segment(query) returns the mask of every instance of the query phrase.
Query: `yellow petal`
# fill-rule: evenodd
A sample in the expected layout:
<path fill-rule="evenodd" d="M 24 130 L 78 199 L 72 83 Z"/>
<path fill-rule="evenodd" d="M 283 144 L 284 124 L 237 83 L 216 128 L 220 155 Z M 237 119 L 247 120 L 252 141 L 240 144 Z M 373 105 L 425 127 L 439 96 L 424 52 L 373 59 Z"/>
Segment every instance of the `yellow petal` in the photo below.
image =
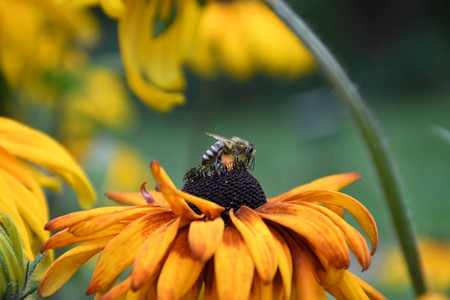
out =
<path fill-rule="evenodd" d="M 359 284 L 359 285 L 364 291 L 371 300 L 384 300 L 388 299 L 386 298 L 380 293 L 371 286 L 353 274 L 347 271 L 346 276 L 350 277 L 353 281 Z M 437 298 L 434 300 L 438 300 L 441 298 Z M 440 299 L 445 300 L 445 298 Z M 426 299 L 422 299 L 420 300 L 424 300 Z M 433 299 L 428 299 L 431 300 Z"/>
<path fill-rule="evenodd" d="M 38 290 L 38 294 L 42 297 L 47 297 L 51 295 L 64 285 L 77 270 L 94 255 L 102 250 L 105 246 L 112 238 L 110 237 L 106 237 L 97 239 L 72 249 L 60 256 L 48 269 L 40 283 Z"/>
<path fill-rule="evenodd" d="M 210 260 L 206 265 L 205 270 L 205 280 L 204 299 L 202 300 L 219 300 L 219 299 L 216 282 L 215 277 L 215 273 L 214 260 Z"/>
<path fill-rule="evenodd" d="M 175 215 L 169 211 L 165 211 L 142 217 L 130 223 L 106 246 L 101 255 L 94 271 L 90 284 L 86 293 L 89 295 L 99 291 L 132 264 L 137 253 L 136 250 L 130 251 L 130 249 L 138 249 L 147 237 L 160 227 L 174 219 Z"/>
<path fill-rule="evenodd" d="M 56 174 L 68 183 L 74 190 L 78 197 L 80 206 L 84 209 L 90 208 L 96 202 L 96 197 L 91 184 L 79 166 L 72 157 L 63 147 L 50 137 L 38 131 L 12 120 L 6 118 L 0 117 L 0 145 L 14 155 L 47 168 Z"/>
<path fill-rule="evenodd" d="M 37 201 L 43 206 L 47 207 L 47 203 L 44 195 L 40 187 L 34 178 L 33 175 L 27 167 L 26 167 L 18 160 L 8 152 L 2 147 L 0 145 L 0 168 L 4 170 L 9 173 L 23 184 L 34 194 Z M 49 216 L 47 210 L 46 213 L 43 217 L 44 220 L 48 220 Z"/>
<path fill-rule="evenodd" d="M 62 229 L 73 225 L 79 222 L 81 222 L 97 216 L 105 216 L 113 214 L 120 212 L 127 211 L 133 207 L 119 206 L 114 206 L 116 207 L 110 206 L 112 207 L 106 207 L 96 208 L 84 211 L 80 211 L 72 213 L 62 216 L 56 218 L 50 221 L 45 225 L 45 229 L 50 231 L 54 231 Z"/>
<path fill-rule="evenodd" d="M 89 235 L 102 230 L 124 219 L 133 220 L 141 217 L 148 214 L 164 211 L 168 210 L 158 207 L 154 207 L 146 205 L 141 206 L 135 206 L 125 211 L 106 216 L 102 216 L 81 222 L 69 227 L 69 231 L 75 236 L 82 236 Z"/>
<path fill-rule="evenodd" d="M 309 207 L 318 211 L 322 213 L 328 217 L 335 225 L 341 229 L 344 234 L 346 241 L 350 248 L 353 252 L 358 261 L 363 268 L 362 271 L 368 270 L 371 262 L 370 250 L 365 240 L 358 231 L 347 223 L 341 218 L 326 208 L 316 204 L 312 204 L 304 202 L 299 202 L 299 204 Z"/>
<path fill-rule="evenodd" d="M 364 291 L 356 281 L 350 276 L 348 271 L 344 271 L 344 275 L 341 282 L 336 286 L 326 290 L 331 294 L 340 300 L 341 295 L 345 295 L 345 299 L 354 299 L 369 300 L 369 298 Z"/>
<path fill-rule="evenodd" d="M 274 245 L 275 241 L 271 233 L 259 215 L 254 211 L 246 206 L 242 206 L 235 215 L 231 209 L 230 212 L 230 216 L 233 223 L 241 234 L 252 257 L 255 264 L 255 267 L 264 284 L 268 284 L 274 278 L 277 268 L 277 257 L 276 250 Z"/>
<path fill-rule="evenodd" d="M 223 233 L 224 229 L 224 222 L 221 217 L 211 221 L 205 221 L 201 220 L 197 221 L 193 221 L 190 225 L 188 238 L 189 244 L 193 257 L 199 261 L 204 263 L 210 259 L 213 255 L 218 246 L 222 240 Z"/>
<path fill-rule="evenodd" d="M 283 293 L 283 299 L 289 299 L 291 294 L 292 280 L 293 271 L 292 264 L 292 259 L 290 251 L 288 246 L 286 242 L 279 232 L 273 228 L 269 226 L 269 228 L 274 238 L 275 242 L 276 251 L 278 256 L 278 267 L 281 278 L 281 285 Z"/>
<path fill-rule="evenodd" d="M 220 217 L 221 212 L 225 211 L 225 208 L 213 202 L 200 198 L 173 188 L 167 185 L 162 184 L 160 187 L 161 192 L 171 195 L 175 195 L 182 199 L 191 203 L 197 207 L 201 211 L 202 211 L 209 220 L 213 220 L 216 218 Z"/>
<path fill-rule="evenodd" d="M 199 262 L 192 256 L 188 243 L 188 230 L 186 228 L 180 231 L 164 264 L 159 277 L 157 287 L 158 300 L 174 299 L 178 299 L 188 292 L 194 285 L 203 269 L 204 264 Z"/>
<path fill-rule="evenodd" d="M 302 192 L 310 190 L 327 190 L 338 191 L 353 183 L 361 178 L 359 173 L 354 172 L 352 173 L 347 173 L 334 175 L 323 177 L 307 184 L 300 186 L 289 191 L 283 194 L 273 198 L 266 200 L 269 202 L 276 202 L 283 201 L 286 197 Z"/>
<path fill-rule="evenodd" d="M 142 193 L 133 193 L 113 192 L 105 192 L 106 196 L 112 200 L 120 204 L 144 205 L 146 204 L 145 200 L 144 199 L 141 194 Z"/>
<path fill-rule="evenodd" d="M 302 247 L 291 238 L 288 233 L 284 232 L 283 233 L 284 238 L 292 254 L 293 270 L 293 299 L 306 300 L 323 300 L 327 299 L 324 288 L 320 285 L 314 270 L 314 266 L 315 262 L 312 255 L 308 255 L 307 250 Z"/>
<path fill-rule="evenodd" d="M 167 194 L 165 197 L 173 211 L 177 215 L 182 215 L 189 218 L 194 219 L 199 219 L 203 217 L 198 215 L 187 205 L 185 200 L 180 197 Z M 151 166 L 152 173 L 159 187 L 165 190 L 169 193 L 174 193 L 173 191 L 177 189 L 169 177 L 164 170 L 157 161 L 152 161 Z"/>
<path fill-rule="evenodd" d="M 75 237 L 72 233 L 68 232 L 68 229 L 65 229 L 55 234 L 51 237 L 42 245 L 41 249 L 41 253 L 49 249 L 57 249 L 79 243 L 99 238 L 110 236 L 114 236 L 121 232 L 127 224 L 116 224 L 111 226 L 105 230 L 88 235 L 80 237 Z"/>
<path fill-rule="evenodd" d="M 249 299 L 250 300 L 272 300 L 273 298 L 273 280 L 268 283 L 264 283 L 257 273 L 256 273 L 253 279 L 253 282 L 251 292 Z"/>
<path fill-rule="evenodd" d="M 312 209 L 296 205 L 284 203 L 267 203 L 256 209 L 262 218 L 275 222 L 296 232 L 305 238 L 308 242 L 312 244 L 314 251 L 322 252 L 328 261 L 338 268 L 348 268 L 350 261 L 349 254 L 343 233 L 325 216 Z"/>
<path fill-rule="evenodd" d="M 96 300 L 110 300 L 117 299 L 121 296 L 128 292 L 130 289 L 130 283 L 131 279 L 132 278 L 128 277 L 126 279 L 116 286 L 106 293 L 101 296 Z"/>
<path fill-rule="evenodd" d="M 177 219 L 162 226 L 150 235 L 143 243 L 140 247 L 137 253 L 132 271 L 132 290 L 136 291 L 146 282 L 158 274 L 164 262 L 164 259 L 169 249 L 177 234 L 180 223 L 180 219 L 178 217 Z"/>
<path fill-rule="evenodd" d="M 307 191 L 289 197 L 284 201 L 294 201 L 317 202 L 319 203 L 336 205 L 341 207 L 348 211 L 357 221 L 370 240 L 372 245 L 372 249 L 371 254 L 373 255 L 376 251 L 378 244 L 378 231 L 374 219 L 368 210 L 357 200 L 345 194 L 333 191 L 317 190 L 312 191 Z"/>
<path fill-rule="evenodd" d="M 245 300 L 249 298 L 255 267 L 252 258 L 245 245 L 245 243 L 238 231 L 234 227 L 228 226 L 224 229 L 222 242 L 219 246 L 214 256 L 215 274 L 216 281 L 219 298 L 224 300 L 228 299 L 241 300 Z"/>

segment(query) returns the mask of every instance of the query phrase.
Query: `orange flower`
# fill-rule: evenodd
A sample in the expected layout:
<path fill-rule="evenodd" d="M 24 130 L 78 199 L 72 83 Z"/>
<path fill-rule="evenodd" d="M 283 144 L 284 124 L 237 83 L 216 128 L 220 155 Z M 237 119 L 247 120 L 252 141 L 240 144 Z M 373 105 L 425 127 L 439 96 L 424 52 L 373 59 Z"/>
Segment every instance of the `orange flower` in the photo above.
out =
<path fill-rule="evenodd" d="M 102 300 L 128 296 L 138 299 L 259 299 L 261 295 L 273 295 L 278 299 L 326 299 L 326 291 L 339 299 L 385 299 L 379 292 L 346 270 L 350 263 L 349 247 L 364 270 L 369 268 L 372 254 L 376 251 L 378 240 L 377 228 L 371 215 L 361 203 L 351 197 L 336 191 L 359 179 L 359 174 L 351 173 L 325 177 L 294 189 L 275 198 L 267 199 L 258 181 L 240 164 L 214 172 L 192 169 L 185 175 L 186 183 L 182 191 L 177 189 L 158 162 L 152 162 L 151 169 L 157 184 L 157 191 L 146 191 L 143 183 L 140 193 L 107 193 L 108 197 L 120 203 L 134 205 L 98 208 L 69 214 L 50 221 L 46 226 L 46 230 L 60 230 L 43 245 L 42 251 L 83 243 L 60 256 L 48 270 L 40 284 L 37 294 L 48 297 L 57 290 L 88 260 L 97 253 L 101 253 L 87 291 L 88 295 L 96 293 Z M 343 208 L 353 215 L 366 234 L 372 245 L 372 252 L 362 235 L 343 220 Z M 114 287 L 115 282 L 124 271 L 131 267 L 131 271 L 127 278 Z"/>

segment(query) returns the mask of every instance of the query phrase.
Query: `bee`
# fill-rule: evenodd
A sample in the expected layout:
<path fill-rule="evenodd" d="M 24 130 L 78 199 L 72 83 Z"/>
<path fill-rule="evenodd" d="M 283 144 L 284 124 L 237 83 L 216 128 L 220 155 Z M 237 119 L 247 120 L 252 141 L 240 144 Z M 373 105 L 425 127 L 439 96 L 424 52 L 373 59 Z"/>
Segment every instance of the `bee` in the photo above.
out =
<path fill-rule="evenodd" d="M 201 161 L 202 169 L 204 169 L 210 166 L 218 167 L 221 165 L 222 155 L 230 156 L 236 162 L 243 159 L 245 167 L 249 167 L 248 166 L 252 160 L 253 161 L 256 149 L 255 145 L 243 139 L 238 137 L 228 138 L 218 135 L 206 132 L 206 134 L 213 137 L 218 140 L 217 142 L 208 149 L 202 157 Z"/>

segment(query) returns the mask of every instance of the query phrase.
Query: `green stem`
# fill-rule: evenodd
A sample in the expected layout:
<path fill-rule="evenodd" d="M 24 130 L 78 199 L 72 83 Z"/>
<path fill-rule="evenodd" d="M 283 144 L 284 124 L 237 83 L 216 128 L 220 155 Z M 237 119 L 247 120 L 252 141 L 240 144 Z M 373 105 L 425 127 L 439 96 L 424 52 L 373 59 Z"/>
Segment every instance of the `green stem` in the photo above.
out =
<path fill-rule="evenodd" d="M 415 292 L 416 296 L 426 293 L 426 289 L 419 262 L 419 255 L 415 238 L 410 220 L 408 216 L 404 198 L 400 190 L 398 181 L 395 171 L 384 142 L 379 132 L 374 119 L 370 112 L 365 105 L 361 96 L 352 83 L 343 69 L 329 51 L 302 19 L 282 0 L 264 0 L 273 10 L 293 31 L 304 43 L 309 49 L 315 57 L 319 65 L 332 85 L 339 95 L 341 100 L 348 108 L 357 125 L 372 156 L 390 211 L 391 217 L 393 221 L 400 244 L 407 263 L 409 272 Z"/>

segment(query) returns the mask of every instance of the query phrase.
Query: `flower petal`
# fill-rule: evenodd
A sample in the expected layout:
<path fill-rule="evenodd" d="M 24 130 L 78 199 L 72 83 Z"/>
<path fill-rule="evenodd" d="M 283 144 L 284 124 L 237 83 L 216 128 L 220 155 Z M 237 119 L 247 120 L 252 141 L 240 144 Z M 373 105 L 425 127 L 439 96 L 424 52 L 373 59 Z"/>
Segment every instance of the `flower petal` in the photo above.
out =
<path fill-rule="evenodd" d="M 190 248 L 192 252 L 193 257 L 199 261 L 204 263 L 210 259 L 221 242 L 225 225 L 222 218 L 217 218 L 211 221 L 204 221 L 202 220 L 194 221 L 190 224 L 189 231 L 188 239 Z"/>
<path fill-rule="evenodd" d="M 146 205 L 140 206 L 133 206 L 128 210 L 110 215 L 105 216 L 101 216 L 88 220 L 81 222 L 69 227 L 69 231 L 75 236 L 82 236 L 89 235 L 102 230 L 116 223 L 121 220 L 126 219 L 133 220 L 141 217 L 145 215 L 150 213 L 154 213 L 163 211 L 167 211 L 167 209 Z"/>
<path fill-rule="evenodd" d="M 113 237 L 104 237 L 89 242 L 74 248 L 68 251 L 62 255 L 56 260 L 53 263 L 48 269 L 41 281 L 38 290 L 39 296 L 44 297 L 50 296 L 63 286 L 78 269 L 94 255 L 102 250 L 105 246 Z"/>
<path fill-rule="evenodd" d="M 355 282 L 353 277 L 349 276 L 350 273 L 348 271 L 344 271 L 344 275 L 341 282 L 336 286 L 326 290 L 334 296 L 340 300 L 343 294 L 346 299 L 354 299 L 369 300 L 369 298 L 364 291 L 357 282 Z"/>
<path fill-rule="evenodd" d="M 138 249 L 147 237 L 160 227 L 176 218 L 176 217 L 171 211 L 164 211 L 144 216 L 128 224 L 104 249 L 99 259 L 86 294 L 90 295 L 101 290 L 106 285 L 132 264 L 138 251 L 131 251 L 128 249 Z"/>
<path fill-rule="evenodd" d="M 188 201 L 197 207 L 201 211 L 202 211 L 209 220 L 213 220 L 216 218 L 220 217 L 221 212 L 225 211 L 225 208 L 211 201 L 206 200 L 187 193 L 181 191 L 164 184 L 159 185 L 160 191 L 166 194 L 173 195 L 180 199 L 184 199 L 184 204 L 190 209 L 188 205 L 187 205 L 185 201 Z"/>
<path fill-rule="evenodd" d="M 287 232 L 283 232 L 283 236 L 292 254 L 293 270 L 293 299 L 301 299 L 305 300 L 314 299 L 327 299 L 324 288 L 320 284 L 314 269 L 315 262 L 313 256 L 307 252 L 307 250 L 302 247 L 291 238 Z"/>
<path fill-rule="evenodd" d="M 255 266 L 253 262 L 252 258 L 245 245 L 245 243 L 238 231 L 231 226 L 228 226 L 224 229 L 222 242 L 217 249 L 214 256 L 215 274 L 215 280 L 217 287 L 217 292 L 219 296 L 219 299 L 224 299 L 245 300 L 249 298 Z"/>
<path fill-rule="evenodd" d="M 52 231 L 60 230 L 91 218 L 104 215 L 104 216 L 113 214 L 131 209 L 131 207 L 123 206 L 113 206 L 107 207 L 96 208 L 84 211 L 79 211 L 55 218 L 47 223 L 44 228 L 47 230 Z"/>
<path fill-rule="evenodd" d="M 284 203 L 267 203 L 256 209 L 256 210 L 262 218 L 275 222 L 296 232 L 307 239 L 307 241 L 313 245 L 314 251 L 322 252 L 328 261 L 338 268 L 348 268 L 350 261 L 349 254 L 343 233 L 326 217 L 322 214 L 312 209 L 296 205 Z"/>
<path fill-rule="evenodd" d="M 235 215 L 231 209 L 230 212 L 230 217 L 233 223 L 241 234 L 252 257 L 255 264 L 255 267 L 264 284 L 268 284 L 274 278 L 277 268 L 277 257 L 276 250 L 274 246 L 275 241 L 271 233 L 259 215 L 254 211 L 246 206 L 242 206 Z"/>
<path fill-rule="evenodd" d="M 116 192 L 106 192 L 105 195 L 110 199 L 120 204 L 144 205 L 146 204 L 145 200 L 144 199 L 141 194 L 142 193 L 136 193 Z"/>
<path fill-rule="evenodd" d="M 283 201 L 286 197 L 302 192 L 310 190 L 327 190 L 338 191 L 353 183 L 361 178 L 360 174 L 355 172 L 347 173 L 328 176 L 320 178 L 314 181 L 304 185 L 300 186 L 289 191 L 283 194 L 273 198 L 266 200 L 269 202 L 278 202 Z"/>
<path fill-rule="evenodd" d="M 333 191 L 318 190 L 308 191 L 291 196 L 283 201 L 287 202 L 292 201 L 319 202 L 318 203 L 338 205 L 348 211 L 357 221 L 368 237 L 371 242 L 372 246 L 371 254 L 373 255 L 376 251 L 378 243 L 378 231 L 374 219 L 368 210 L 357 200 L 345 194 Z"/>
<path fill-rule="evenodd" d="M 41 253 L 49 249 L 57 249 L 79 243 L 92 240 L 99 238 L 110 236 L 114 236 L 121 232 L 127 224 L 120 224 L 120 223 L 111 226 L 103 231 L 97 232 L 90 235 L 80 237 L 76 237 L 66 229 L 59 232 L 50 237 L 41 247 Z"/>
<path fill-rule="evenodd" d="M 152 233 L 142 244 L 137 252 L 137 253 L 132 271 L 132 290 L 136 291 L 146 282 L 148 281 L 159 272 L 163 264 L 168 251 L 176 236 L 180 223 L 180 217 L 175 220 L 165 224 Z"/>
<path fill-rule="evenodd" d="M 109 291 L 101 296 L 102 297 L 97 298 L 97 300 L 110 300 L 117 299 L 121 296 L 128 292 L 130 289 L 130 283 L 131 279 L 132 278 L 128 277 L 126 279 L 119 284 L 114 287 Z"/>
<path fill-rule="evenodd" d="M 294 202 L 301 205 L 309 207 L 318 211 L 322 213 L 328 217 L 335 225 L 341 229 L 344 234 L 346 241 L 350 248 L 353 252 L 358 261 L 363 268 L 362 271 L 366 270 L 370 267 L 371 259 L 370 252 L 367 244 L 365 240 L 357 230 L 351 226 L 341 218 L 337 215 L 326 208 L 319 205 L 305 202 Z"/>
<path fill-rule="evenodd" d="M 186 228 L 180 231 L 161 271 L 157 285 L 157 294 L 159 300 L 174 299 L 178 299 L 188 292 L 194 285 L 203 269 L 204 264 L 199 262 L 192 256 L 188 243 L 188 230 Z"/>
<path fill-rule="evenodd" d="M 281 285 L 283 292 L 283 299 L 289 299 L 291 294 L 292 280 L 293 272 L 292 263 L 292 259 L 291 255 L 290 250 L 286 242 L 280 233 L 272 227 L 268 226 L 274 238 L 275 242 L 276 251 L 278 256 L 278 267 L 281 278 Z"/>
<path fill-rule="evenodd" d="M 386 300 L 387 298 L 385 297 L 371 286 L 353 274 L 349 272 L 345 273 L 355 282 L 357 282 L 359 285 L 364 291 L 369 298 L 369 299 L 374 300 Z"/>
<path fill-rule="evenodd" d="M 78 196 L 80 206 L 84 209 L 90 208 L 96 201 L 96 196 L 91 184 L 79 166 L 68 152 L 57 142 L 48 136 L 38 131 L 7 118 L 0 117 L 0 145 L 14 155 L 47 168 L 56 174 L 69 184 L 74 190 Z"/>

